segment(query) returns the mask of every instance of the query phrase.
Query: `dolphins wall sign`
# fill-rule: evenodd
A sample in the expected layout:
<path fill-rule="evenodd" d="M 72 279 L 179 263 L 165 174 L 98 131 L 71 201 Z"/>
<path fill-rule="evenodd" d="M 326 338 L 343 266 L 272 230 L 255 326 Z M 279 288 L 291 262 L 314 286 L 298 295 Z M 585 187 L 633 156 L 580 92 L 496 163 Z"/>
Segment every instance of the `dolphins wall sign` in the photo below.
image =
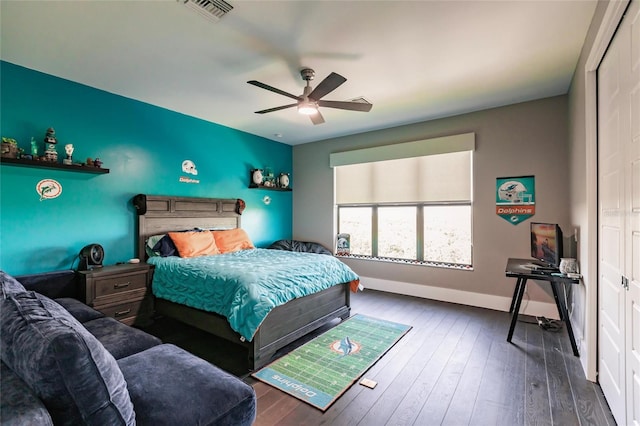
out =
<path fill-rule="evenodd" d="M 496 214 L 514 225 L 516 225 L 525 220 L 531 217 L 535 214 L 535 176 L 521 176 L 519 177 L 507 177 L 497 178 L 496 185 Z"/>
<path fill-rule="evenodd" d="M 187 159 L 182 162 L 181 166 L 182 168 L 182 172 L 193 176 L 198 176 L 198 171 L 194 162 Z M 179 181 L 183 183 L 199 184 L 201 180 L 186 176 L 180 176 Z"/>
<path fill-rule="evenodd" d="M 57 181 L 53 179 L 43 179 L 37 183 L 36 187 L 36 191 L 40 197 L 40 201 L 56 198 L 61 195 L 62 191 L 62 185 Z"/>

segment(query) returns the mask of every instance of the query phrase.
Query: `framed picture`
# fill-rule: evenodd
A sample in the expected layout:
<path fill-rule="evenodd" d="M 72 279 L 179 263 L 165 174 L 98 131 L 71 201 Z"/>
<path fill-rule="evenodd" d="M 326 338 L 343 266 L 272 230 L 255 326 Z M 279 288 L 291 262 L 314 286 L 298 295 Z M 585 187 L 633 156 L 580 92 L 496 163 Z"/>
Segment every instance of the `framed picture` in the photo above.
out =
<path fill-rule="evenodd" d="M 344 233 L 340 233 L 337 235 L 336 250 L 336 255 L 350 255 L 350 234 Z"/>

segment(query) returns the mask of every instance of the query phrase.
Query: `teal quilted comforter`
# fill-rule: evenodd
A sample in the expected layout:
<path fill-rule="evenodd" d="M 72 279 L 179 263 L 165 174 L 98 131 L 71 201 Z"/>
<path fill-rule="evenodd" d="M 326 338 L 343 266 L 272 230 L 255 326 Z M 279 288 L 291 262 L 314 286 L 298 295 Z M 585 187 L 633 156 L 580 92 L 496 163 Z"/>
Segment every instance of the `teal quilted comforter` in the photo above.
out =
<path fill-rule="evenodd" d="M 250 342 L 256 331 L 271 310 L 291 300 L 324 290 L 334 285 L 358 280 L 358 276 L 346 265 L 333 256 L 317 254 L 265 249 L 251 249 L 224 254 L 191 258 L 169 257 L 151 257 L 147 262 L 155 265 L 152 284 L 152 290 L 156 297 L 225 316 L 233 329 Z"/>

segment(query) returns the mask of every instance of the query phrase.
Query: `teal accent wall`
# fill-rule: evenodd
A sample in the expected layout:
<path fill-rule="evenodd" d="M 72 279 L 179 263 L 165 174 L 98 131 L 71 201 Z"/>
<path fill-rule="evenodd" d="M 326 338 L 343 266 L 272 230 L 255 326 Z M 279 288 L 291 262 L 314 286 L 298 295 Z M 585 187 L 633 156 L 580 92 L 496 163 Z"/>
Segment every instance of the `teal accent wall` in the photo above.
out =
<path fill-rule="evenodd" d="M 270 166 L 276 172 L 292 172 L 292 147 L 260 137 L 8 63 L 0 61 L 0 132 L 2 136 L 15 138 L 28 154 L 32 135 L 38 141 L 39 153 L 43 152 L 43 138 L 48 127 L 54 127 L 58 141 L 57 149 L 60 162 L 65 157 L 64 144 L 74 144 L 73 162 L 99 157 L 111 173 L 99 175 L 68 171 L 20 167 L 4 164 L 0 165 L 0 269 L 15 275 L 66 269 L 76 265 L 80 249 L 91 242 L 104 246 L 106 265 L 124 261 L 136 256 L 136 215 L 130 200 L 137 193 L 222 198 L 242 198 L 247 206 L 242 216 L 242 225 L 257 246 L 265 246 L 278 239 L 290 239 L 292 232 L 292 193 L 248 188 L 250 168 Z M 58 198 L 41 200 L 35 188 L 41 179 L 56 179 L 62 186 L 62 193 Z M 188 159 L 195 163 L 198 174 L 194 176 L 182 172 L 182 161 Z M 198 180 L 198 184 L 180 182 L 180 176 Z M 271 204 L 265 205 L 262 200 L 265 195 L 271 196 Z M 295 175 L 291 181 L 295 187 Z"/>

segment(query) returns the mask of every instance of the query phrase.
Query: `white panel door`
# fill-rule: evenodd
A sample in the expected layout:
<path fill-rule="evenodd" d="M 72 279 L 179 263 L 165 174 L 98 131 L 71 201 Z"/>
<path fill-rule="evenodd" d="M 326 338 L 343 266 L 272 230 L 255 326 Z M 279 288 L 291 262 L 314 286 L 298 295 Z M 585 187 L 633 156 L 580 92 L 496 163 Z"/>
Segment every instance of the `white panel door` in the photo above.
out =
<path fill-rule="evenodd" d="M 598 250 L 599 264 L 599 327 L 598 340 L 599 382 L 617 423 L 621 425 L 625 425 L 626 411 L 625 403 L 626 387 L 624 374 L 625 368 L 625 291 L 621 281 L 623 266 L 624 241 L 623 237 L 624 179 L 623 154 L 621 144 L 625 127 L 624 98 L 623 90 L 624 83 L 622 79 L 625 59 L 620 41 L 622 34 L 618 31 L 598 70 L 598 164 L 599 246 Z"/>
<path fill-rule="evenodd" d="M 599 260 L 599 316 L 598 355 L 599 382 L 618 425 L 640 425 L 640 0 L 634 0 L 630 5 L 614 38 L 598 70 L 598 146 L 599 234 L 598 250 Z"/>
<path fill-rule="evenodd" d="M 626 216 L 625 237 L 626 266 L 625 275 L 628 279 L 628 289 L 625 308 L 626 314 L 626 382 L 627 404 L 627 423 L 636 426 L 640 426 L 640 1 L 635 0 L 630 7 L 625 18 L 629 40 L 630 73 L 629 80 L 630 93 L 629 97 L 630 113 L 630 137 L 627 141 L 625 161 L 625 176 L 630 177 L 626 211 L 630 214 Z"/>

